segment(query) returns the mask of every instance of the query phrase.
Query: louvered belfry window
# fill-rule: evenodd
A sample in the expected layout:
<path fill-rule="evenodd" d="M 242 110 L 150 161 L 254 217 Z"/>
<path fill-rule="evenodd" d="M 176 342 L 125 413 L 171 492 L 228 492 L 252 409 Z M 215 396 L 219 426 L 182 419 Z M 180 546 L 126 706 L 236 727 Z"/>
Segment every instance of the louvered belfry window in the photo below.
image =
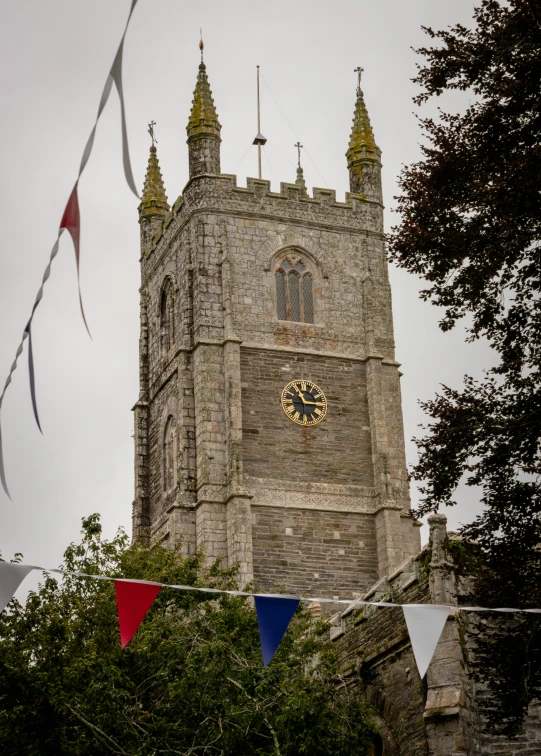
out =
<path fill-rule="evenodd" d="M 297 322 L 314 323 L 313 275 L 308 268 L 302 258 L 289 253 L 278 265 L 275 272 L 276 292 L 276 310 L 278 319 Z"/>

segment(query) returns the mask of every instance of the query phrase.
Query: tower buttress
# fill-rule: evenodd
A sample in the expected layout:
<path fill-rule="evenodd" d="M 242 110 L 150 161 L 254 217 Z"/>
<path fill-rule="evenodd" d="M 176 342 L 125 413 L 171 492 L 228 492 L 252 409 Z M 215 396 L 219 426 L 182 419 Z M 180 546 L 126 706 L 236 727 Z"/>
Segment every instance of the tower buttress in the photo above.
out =
<path fill-rule="evenodd" d="M 189 172 L 190 178 L 204 174 L 216 175 L 220 173 L 220 146 L 221 140 L 220 133 L 221 129 L 208 80 L 205 63 L 203 61 L 203 44 L 202 39 L 200 43 L 201 55 L 201 60 L 189 118 L 187 127 L 189 154 Z"/>
<path fill-rule="evenodd" d="M 350 179 L 350 192 L 364 195 L 366 199 L 382 203 L 381 170 L 381 151 L 376 144 L 364 98 L 360 85 L 360 73 L 362 69 L 357 69 L 359 73 L 359 82 L 357 88 L 357 96 L 349 145 L 346 155 Z"/>

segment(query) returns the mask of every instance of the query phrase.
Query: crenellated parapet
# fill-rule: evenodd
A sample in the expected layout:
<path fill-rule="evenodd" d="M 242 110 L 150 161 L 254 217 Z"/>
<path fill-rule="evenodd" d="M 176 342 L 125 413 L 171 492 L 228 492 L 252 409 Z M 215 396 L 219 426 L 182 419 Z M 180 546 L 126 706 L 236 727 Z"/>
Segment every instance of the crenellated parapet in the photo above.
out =
<path fill-rule="evenodd" d="M 263 213 L 275 218 L 280 218 L 293 223 L 313 220 L 318 225 L 324 220 L 330 227 L 356 229 L 360 232 L 383 237 L 383 215 L 380 203 L 368 200 L 364 195 L 346 191 L 344 202 L 337 201 L 335 190 L 316 187 L 312 188 L 312 196 L 305 195 L 302 186 L 281 181 L 279 192 L 271 191 L 271 181 L 247 177 L 246 187 L 239 186 L 237 176 L 232 174 L 218 175 L 200 175 L 190 180 L 174 204 L 170 214 L 164 216 L 155 235 L 149 239 L 147 255 L 159 254 L 171 233 L 175 234 L 189 219 L 194 212 L 223 212 L 246 215 Z"/>

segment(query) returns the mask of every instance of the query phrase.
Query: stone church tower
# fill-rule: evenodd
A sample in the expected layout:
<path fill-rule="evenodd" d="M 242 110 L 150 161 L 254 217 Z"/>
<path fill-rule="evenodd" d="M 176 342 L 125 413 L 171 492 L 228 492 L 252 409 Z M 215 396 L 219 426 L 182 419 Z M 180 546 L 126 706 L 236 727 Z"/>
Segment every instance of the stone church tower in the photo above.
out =
<path fill-rule="evenodd" d="M 220 173 L 220 128 L 204 62 L 200 64 L 187 129 L 190 176 L 183 193 L 170 209 L 160 171 L 156 147 L 152 144 L 139 216 L 141 231 L 141 272 L 140 396 L 135 406 L 135 493 L 132 535 L 145 543 L 166 545 L 181 541 L 186 554 L 202 547 L 207 557 L 238 565 L 241 585 L 253 580 L 258 590 L 354 598 L 420 550 L 419 527 L 411 518 L 404 447 L 399 365 L 395 360 L 390 288 L 384 247 L 380 157 L 360 86 L 358 90 L 347 157 L 351 191 L 338 203 L 333 190 L 315 188 L 309 197 L 300 167 L 295 183 L 281 183 L 279 193 L 270 191 L 270 181 L 248 178 L 246 188 L 238 187 L 235 175 Z"/>

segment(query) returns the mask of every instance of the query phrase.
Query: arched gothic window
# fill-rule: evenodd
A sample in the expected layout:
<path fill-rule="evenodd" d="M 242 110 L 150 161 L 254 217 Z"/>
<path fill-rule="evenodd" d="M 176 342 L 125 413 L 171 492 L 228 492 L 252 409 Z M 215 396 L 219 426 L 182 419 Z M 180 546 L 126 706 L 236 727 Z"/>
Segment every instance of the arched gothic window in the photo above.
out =
<path fill-rule="evenodd" d="M 165 427 L 163 443 L 163 464 L 164 476 L 163 485 L 164 491 L 168 491 L 176 485 L 177 451 L 176 428 L 173 416 L 169 416 Z"/>
<path fill-rule="evenodd" d="M 285 320 L 308 323 L 314 323 L 313 275 L 302 257 L 293 253 L 288 253 L 278 264 L 275 271 L 276 293 L 276 312 L 279 320 Z"/>
<path fill-rule="evenodd" d="M 162 356 L 167 355 L 174 342 L 174 301 L 172 287 L 168 280 L 162 290 L 160 301 L 160 352 Z"/>

